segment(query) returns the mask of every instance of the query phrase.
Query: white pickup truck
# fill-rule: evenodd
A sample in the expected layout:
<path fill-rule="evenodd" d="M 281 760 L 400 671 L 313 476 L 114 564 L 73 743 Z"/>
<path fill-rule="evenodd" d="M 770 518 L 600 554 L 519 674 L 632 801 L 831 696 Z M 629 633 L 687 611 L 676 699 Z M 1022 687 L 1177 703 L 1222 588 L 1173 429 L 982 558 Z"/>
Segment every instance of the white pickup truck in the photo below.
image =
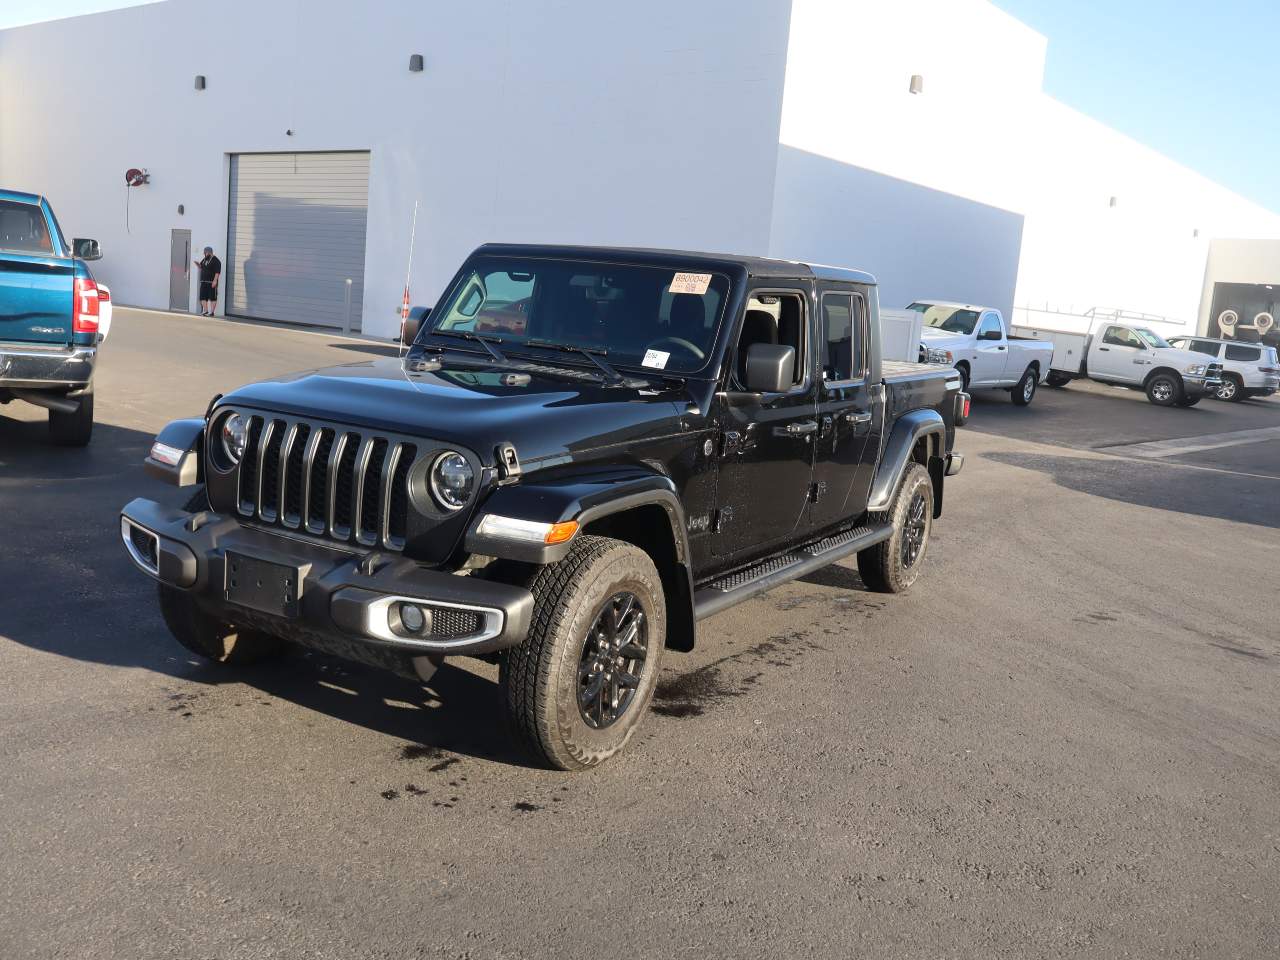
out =
<path fill-rule="evenodd" d="M 977 388 L 1000 388 L 1009 391 L 1014 404 L 1025 406 L 1032 402 L 1039 382 L 1047 376 L 1053 351 L 1051 346 L 1031 338 L 1019 337 L 1010 332 L 1000 311 L 989 307 L 932 301 L 916 301 L 907 308 L 923 315 L 919 356 L 920 362 L 942 364 L 954 367 L 960 372 L 965 393 Z"/>
<path fill-rule="evenodd" d="M 1052 359 L 1047 379 L 1049 386 L 1060 387 L 1078 377 L 1144 391 L 1150 402 L 1162 406 L 1192 407 L 1204 397 L 1216 393 L 1222 383 L 1222 365 L 1212 356 L 1173 347 L 1157 333 L 1142 325 L 1118 321 L 1103 323 L 1092 333 L 1076 333 L 1030 327 L 1014 327 L 1015 332 L 1022 336 L 1041 340 L 1052 345 Z"/>

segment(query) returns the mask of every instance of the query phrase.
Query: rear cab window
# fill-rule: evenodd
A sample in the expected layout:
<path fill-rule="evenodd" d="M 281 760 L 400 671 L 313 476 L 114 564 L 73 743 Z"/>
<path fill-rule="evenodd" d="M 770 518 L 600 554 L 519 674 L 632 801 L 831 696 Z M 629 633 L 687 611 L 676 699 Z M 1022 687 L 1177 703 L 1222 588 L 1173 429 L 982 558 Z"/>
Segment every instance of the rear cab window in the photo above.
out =
<path fill-rule="evenodd" d="M 859 294 L 851 292 L 823 292 L 821 302 L 821 315 L 822 329 L 820 346 L 823 352 L 821 358 L 822 380 L 827 383 L 837 383 L 861 379 L 866 373 L 865 353 L 867 312 L 864 298 Z"/>
<path fill-rule="evenodd" d="M 54 251 L 44 213 L 39 205 L 0 199 L 0 251 L 49 257 Z"/>

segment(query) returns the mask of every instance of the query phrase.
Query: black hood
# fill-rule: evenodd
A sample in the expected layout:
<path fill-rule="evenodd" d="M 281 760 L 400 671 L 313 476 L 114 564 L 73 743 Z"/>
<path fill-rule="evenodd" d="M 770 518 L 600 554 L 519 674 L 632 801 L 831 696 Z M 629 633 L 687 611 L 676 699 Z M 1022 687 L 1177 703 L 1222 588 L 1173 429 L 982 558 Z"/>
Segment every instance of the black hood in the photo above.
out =
<path fill-rule="evenodd" d="M 470 449 L 491 465 L 496 444 L 512 442 L 526 467 L 540 460 L 578 459 L 590 450 L 678 433 L 680 416 L 690 401 L 685 391 L 661 380 L 645 386 L 605 384 L 602 380 L 521 370 L 519 365 L 445 360 L 440 368 L 426 372 L 406 372 L 401 361 L 388 358 L 359 362 L 293 374 L 249 384 L 227 395 L 222 401 L 264 410 L 441 440 Z"/>

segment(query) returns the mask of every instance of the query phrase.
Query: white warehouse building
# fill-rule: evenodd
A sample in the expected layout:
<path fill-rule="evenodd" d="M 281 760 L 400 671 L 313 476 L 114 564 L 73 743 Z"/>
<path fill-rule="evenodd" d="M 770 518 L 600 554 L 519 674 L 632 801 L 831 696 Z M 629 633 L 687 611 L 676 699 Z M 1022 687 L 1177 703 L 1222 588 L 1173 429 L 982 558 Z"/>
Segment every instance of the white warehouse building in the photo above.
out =
<path fill-rule="evenodd" d="M 1077 317 L 1093 307 L 1141 311 L 1202 332 L 1234 296 L 1264 309 L 1280 279 L 1280 217 L 1048 97 L 1042 89 L 1046 39 L 984 0 L 467 0 L 352 4 L 341 0 L 170 1 L 0 32 L 0 187 L 48 195 L 67 234 L 99 238 L 105 256 L 93 269 L 121 304 L 195 310 L 191 259 L 208 243 L 225 263 L 221 311 L 245 317 L 360 329 L 371 336 L 394 337 L 408 266 L 411 220 L 418 207 L 410 297 L 432 304 L 466 253 L 484 241 L 618 244 L 760 254 L 861 268 L 877 275 L 885 307 L 933 297 L 994 305 L 1014 316 L 1044 310 Z M 125 185 L 129 169 L 145 170 L 146 183 Z"/>

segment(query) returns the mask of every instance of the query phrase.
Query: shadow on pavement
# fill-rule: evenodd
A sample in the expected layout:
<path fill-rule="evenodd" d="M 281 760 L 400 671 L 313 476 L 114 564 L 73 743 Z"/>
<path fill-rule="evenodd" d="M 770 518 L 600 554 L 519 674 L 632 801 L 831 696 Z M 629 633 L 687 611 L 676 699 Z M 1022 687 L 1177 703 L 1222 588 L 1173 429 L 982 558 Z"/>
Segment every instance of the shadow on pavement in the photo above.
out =
<path fill-rule="evenodd" d="M 250 669 L 230 669 L 198 661 L 170 637 L 157 608 L 154 583 L 131 564 L 119 542 L 119 508 L 138 495 L 180 504 L 190 495 L 145 476 L 140 464 L 153 439 L 151 434 L 99 422 L 90 445 L 83 449 L 56 447 L 48 439 L 45 421 L 0 420 L 0 643 L 7 641 L 55 655 L 113 667 L 140 668 L 187 681 L 213 685 L 242 682 L 303 707 L 435 750 L 470 754 L 509 763 L 525 763 L 505 729 L 499 687 L 490 680 L 446 663 L 427 685 L 316 653 L 292 650 L 282 659 Z M 388 701 L 421 707 L 392 706 Z"/>
<path fill-rule="evenodd" d="M 1086 458 L 1040 454 L 991 452 L 982 455 L 984 459 L 1045 474 L 1062 487 L 1129 504 L 1280 529 L 1280 513 L 1275 508 L 1276 497 L 1280 490 L 1280 481 L 1270 482 L 1258 478 L 1182 466 L 1168 462 L 1151 464 L 1117 458 Z"/>

